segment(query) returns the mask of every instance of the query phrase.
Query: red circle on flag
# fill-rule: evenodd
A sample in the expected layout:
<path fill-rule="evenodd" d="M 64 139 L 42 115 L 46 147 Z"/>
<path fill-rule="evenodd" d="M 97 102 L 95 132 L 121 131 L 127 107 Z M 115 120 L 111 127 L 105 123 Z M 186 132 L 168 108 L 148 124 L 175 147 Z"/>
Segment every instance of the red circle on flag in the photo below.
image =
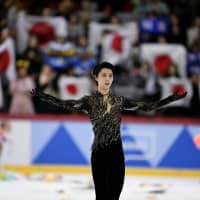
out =
<path fill-rule="evenodd" d="M 52 25 L 45 22 L 38 22 L 40 23 L 36 23 L 31 27 L 29 32 L 32 34 L 36 35 L 37 36 L 39 41 L 39 45 L 44 45 L 50 41 L 51 41 L 55 39 L 55 34 L 54 29 Z"/>
<path fill-rule="evenodd" d="M 112 34 L 115 36 L 113 37 L 111 47 L 112 45 L 112 49 L 118 53 L 122 53 L 123 49 L 122 46 L 123 38 L 124 40 L 123 36 L 120 35 L 116 33 Z"/>
<path fill-rule="evenodd" d="M 76 85 L 74 84 L 68 84 L 66 87 L 67 94 L 68 93 L 71 95 L 76 95 L 78 90 Z"/>
<path fill-rule="evenodd" d="M 176 93 L 180 96 L 182 96 L 186 91 L 184 85 L 181 84 L 177 84 L 173 86 L 172 89 L 171 88 L 173 94 Z"/>
<path fill-rule="evenodd" d="M 4 50 L 4 51 L 0 53 L 0 73 L 5 73 L 7 70 L 9 66 L 10 62 L 10 55 L 8 50 Z"/>
<path fill-rule="evenodd" d="M 168 71 L 169 65 L 173 63 L 173 62 L 170 56 L 166 54 L 161 55 L 157 56 L 154 59 L 154 65 L 156 70 L 159 75 L 164 76 L 166 75 Z"/>

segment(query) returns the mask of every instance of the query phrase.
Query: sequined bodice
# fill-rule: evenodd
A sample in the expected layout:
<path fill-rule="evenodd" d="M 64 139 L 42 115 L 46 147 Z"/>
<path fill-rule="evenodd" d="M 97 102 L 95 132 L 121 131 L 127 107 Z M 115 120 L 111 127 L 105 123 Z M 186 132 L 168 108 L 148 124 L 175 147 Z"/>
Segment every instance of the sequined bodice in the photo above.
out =
<path fill-rule="evenodd" d="M 148 102 L 150 103 L 142 102 L 136 102 L 133 100 L 129 100 L 121 96 L 115 96 L 110 94 L 106 95 L 102 95 L 100 92 L 96 92 L 89 96 L 85 96 L 78 100 L 63 100 L 56 98 L 52 96 L 39 91 L 35 89 L 33 95 L 41 100 L 66 112 L 83 112 L 88 114 L 90 118 L 92 124 L 95 137 L 94 136 L 94 141 L 92 146 L 92 150 L 95 150 L 99 148 L 103 148 L 120 139 L 120 130 L 121 114 L 122 110 L 133 110 L 150 111 L 161 107 L 179 99 L 183 98 L 188 93 L 185 93 L 181 96 L 174 94 L 155 102 Z"/>

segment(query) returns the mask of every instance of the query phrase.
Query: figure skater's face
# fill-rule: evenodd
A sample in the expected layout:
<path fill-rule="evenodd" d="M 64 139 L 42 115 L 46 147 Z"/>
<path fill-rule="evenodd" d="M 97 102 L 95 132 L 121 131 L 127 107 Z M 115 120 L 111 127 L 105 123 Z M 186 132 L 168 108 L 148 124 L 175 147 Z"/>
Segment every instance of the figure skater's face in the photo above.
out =
<path fill-rule="evenodd" d="M 111 85 L 113 81 L 113 73 L 111 69 L 106 68 L 102 68 L 101 71 L 100 71 L 95 79 L 96 80 L 98 84 L 98 88 L 100 88 L 104 90 L 109 90 Z"/>

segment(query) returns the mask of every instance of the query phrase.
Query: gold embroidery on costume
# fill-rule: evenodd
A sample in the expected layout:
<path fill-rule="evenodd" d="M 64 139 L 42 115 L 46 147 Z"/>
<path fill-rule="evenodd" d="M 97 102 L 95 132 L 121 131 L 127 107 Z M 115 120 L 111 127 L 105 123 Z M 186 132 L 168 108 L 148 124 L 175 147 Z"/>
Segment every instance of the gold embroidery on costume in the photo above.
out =
<path fill-rule="evenodd" d="M 109 95 L 104 95 L 103 98 L 103 100 L 106 106 L 106 110 L 104 114 L 109 113 L 110 113 L 110 111 L 112 107 L 110 100 L 110 99 Z"/>

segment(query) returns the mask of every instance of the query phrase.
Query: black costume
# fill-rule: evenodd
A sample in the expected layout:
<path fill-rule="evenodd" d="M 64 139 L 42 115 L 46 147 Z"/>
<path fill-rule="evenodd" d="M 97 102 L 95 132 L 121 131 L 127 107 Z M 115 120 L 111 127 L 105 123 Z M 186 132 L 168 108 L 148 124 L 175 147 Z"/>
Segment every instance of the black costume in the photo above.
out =
<path fill-rule="evenodd" d="M 122 110 L 126 109 L 133 110 L 140 109 L 138 110 L 149 111 L 158 108 L 171 102 L 179 99 L 185 96 L 186 93 L 181 96 L 177 93 L 157 102 L 148 103 L 140 102 L 136 102 L 125 98 L 121 96 L 114 96 L 110 94 L 106 95 L 102 95 L 101 93 L 97 92 L 90 96 L 85 96 L 79 100 L 61 100 L 51 96 L 43 93 L 37 90 L 33 90 L 32 94 L 37 97 L 41 100 L 59 108 L 65 111 L 69 111 L 74 112 L 82 111 L 88 114 L 92 123 L 95 136 L 92 146 L 92 155 L 91 157 L 92 171 L 95 187 L 96 196 L 96 200 L 118 200 L 123 186 L 125 169 L 124 157 L 120 135 L 120 128 L 121 116 Z"/>

